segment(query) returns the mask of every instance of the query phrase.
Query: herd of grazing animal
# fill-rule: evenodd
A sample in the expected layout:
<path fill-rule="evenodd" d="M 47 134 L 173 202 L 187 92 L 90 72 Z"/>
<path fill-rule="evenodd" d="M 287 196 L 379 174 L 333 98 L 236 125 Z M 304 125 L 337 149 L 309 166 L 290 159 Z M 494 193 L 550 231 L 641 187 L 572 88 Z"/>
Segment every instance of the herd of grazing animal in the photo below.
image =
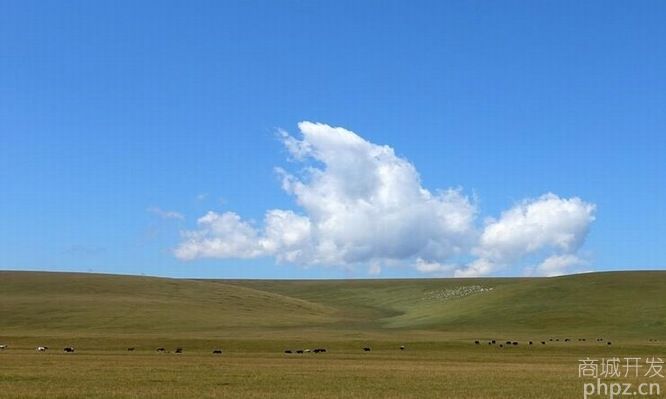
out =
<path fill-rule="evenodd" d="M 324 348 L 317 348 L 313 349 L 303 349 L 295 350 L 295 351 L 290 349 L 284 350 L 285 355 L 286 354 L 290 354 L 294 353 L 298 354 L 311 353 L 326 353 L 328 349 Z"/>
<path fill-rule="evenodd" d="M 327 348 L 316 348 L 314 349 L 300 349 L 296 350 L 288 349 L 284 350 L 284 354 L 289 354 L 320 353 L 327 353 Z M 520 345 L 518 341 L 507 340 L 503 343 L 498 344 L 497 339 L 487 340 L 487 345 L 496 345 L 500 348 Z M 612 342 L 603 338 L 596 338 L 596 343 L 601 343 L 605 342 L 607 346 L 611 346 Z M 47 346 L 38 346 L 34 349 L 38 352 L 46 352 L 50 348 Z M 70 353 L 74 353 L 76 349 L 72 346 L 63 347 L 63 352 Z M 164 347 L 158 347 L 154 350 L 158 353 L 171 353 Z M 220 355 L 223 353 L 222 349 L 213 349 L 211 354 Z M 363 352 L 370 352 L 373 350 L 369 345 L 361 348 Z M 176 347 L 174 353 L 179 354 L 183 353 L 183 347 Z M 10 347 L 5 344 L 0 344 L 0 351 L 4 351 Z M 549 338 L 548 342 L 560 342 L 560 338 Z M 136 347 L 128 347 L 126 351 L 131 352 L 135 351 Z M 659 340 L 650 338 L 648 342 L 654 343 L 659 342 Z M 571 338 L 566 338 L 562 341 L 566 343 L 572 342 Z M 585 338 L 578 338 L 577 342 L 587 342 Z M 474 345 L 481 345 L 481 340 L 475 340 Z M 399 346 L 399 351 L 403 351 L 406 349 L 404 345 Z M 544 341 L 539 341 L 541 345 L 546 345 L 548 341 L 542 340 Z M 528 341 L 528 345 L 534 345 L 536 341 Z"/>
<path fill-rule="evenodd" d="M 497 345 L 501 348 L 508 346 L 515 346 L 519 345 L 519 341 L 507 341 L 503 344 Z M 607 341 L 603 338 L 597 338 L 595 341 L 601 343 L 605 341 L 608 346 L 612 345 L 612 341 Z M 560 338 L 549 338 L 548 341 L 551 342 L 560 342 Z M 496 340 L 488 340 L 488 345 L 496 345 Z M 562 341 L 566 343 L 573 341 L 569 338 L 566 338 Z M 578 338 L 578 342 L 586 342 L 586 338 Z M 476 345 L 480 345 L 480 340 L 475 340 L 474 343 Z M 658 340 L 654 339 L 649 339 L 649 342 L 658 342 Z M 546 345 L 546 341 L 540 341 L 541 345 Z M 529 346 L 535 343 L 532 341 L 528 341 Z"/>
<path fill-rule="evenodd" d="M 317 348 L 312 350 L 308 349 L 300 349 L 296 350 L 288 349 L 284 350 L 284 354 L 298 354 L 311 353 L 309 352 L 316 353 L 326 353 L 328 349 L 324 348 Z M 371 352 L 372 348 L 368 346 L 362 348 L 362 351 L 367 352 Z M 399 348 L 400 351 L 403 351 L 407 348 L 403 345 L 400 345 Z"/>
<path fill-rule="evenodd" d="M 75 348 L 71 346 L 68 346 L 63 348 L 63 352 L 70 353 L 71 353 L 75 352 Z M 39 346 L 34 349 L 38 352 L 45 352 L 50 349 L 46 346 Z"/>

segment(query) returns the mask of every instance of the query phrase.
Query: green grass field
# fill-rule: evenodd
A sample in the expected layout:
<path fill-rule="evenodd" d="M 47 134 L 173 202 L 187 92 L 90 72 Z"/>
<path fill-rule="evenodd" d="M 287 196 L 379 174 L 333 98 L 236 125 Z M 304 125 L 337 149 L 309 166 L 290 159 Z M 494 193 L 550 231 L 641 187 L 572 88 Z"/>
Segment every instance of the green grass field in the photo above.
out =
<path fill-rule="evenodd" d="M 582 398 L 582 380 L 578 378 L 578 359 L 633 356 L 666 358 L 666 272 L 632 272 L 600 273 L 552 278 L 282 281 L 250 280 L 190 280 L 66 273 L 0 272 L 0 343 L 10 347 L 0 352 L 0 398 L 145 398 L 340 398 Z M 327 347 L 327 354 L 285 355 L 282 350 Z M 502 348 L 486 344 L 489 339 L 519 341 L 520 345 Z M 184 354 L 157 354 L 155 347 L 184 347 Z M 63 346 L 76 346 L 75 354 L 62 353 Z M 33 349 L 43 344 L 51 350 L 40 354 Z M 215 347 L 225 350 L 221 356 L 210 354 Z M 614 342 L 611 346 L 595 340 L 599 337 Z M 373 348 L 368 354 L 360 349 L 365 345 Z"/>

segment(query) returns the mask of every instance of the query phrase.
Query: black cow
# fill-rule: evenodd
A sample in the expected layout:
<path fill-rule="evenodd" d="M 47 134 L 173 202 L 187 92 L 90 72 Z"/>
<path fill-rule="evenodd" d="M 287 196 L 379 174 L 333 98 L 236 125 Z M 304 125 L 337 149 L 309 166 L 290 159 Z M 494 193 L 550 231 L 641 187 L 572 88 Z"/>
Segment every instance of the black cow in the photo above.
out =
<path fill-rule="evenodd" d="M 156 352 L 162 353 L 166 352 L 166 349 L 163 347 L 158 347 L 157 349 L 156 347 Z"/>
<path fill-rule="evenodd" d="M 179 347 L 175 349 L 175 353 L 179 354 L 183 353 L 183 348 Z"/>
<path fill-rule="evenodd" d="M 292 354 L 292 350 L 285 350 L 284 353 L 287 354 Z"/>
<path fill-rule="evenodd" d="M 529 345 L 533 345 L 533 341 L 529 341 Z"/>
<path fill-rule="evenodd" d="M 493 340 L 491 341 L 493 345 L 496 344 L 496 340 Z"/>
<path fill-rule="evenodd" d="M 499 347 L 502 348 L 503 348 L 503 344 L 500 344 Z"/>
<path fill-rule="evenodd" d="M 364 346 L 363 351 L 367 352 L 371 351 L 371 348 L 369 347 L 365 347 Z"/>
<path fill-rule="evenodd" d="M 72 353 L 76 350 L 74 348 L 70 346 L 71 347 L 66 347 L 62 350 L 65 352 Z"/>
<path fill-rule="evenodd" d="M 542 345 L 546 345 L 546 342 L 545 341 L 541 341 L 541 342 Z"/>
<path fill-rule="evenodd" d="M 326 349 L 324 348 L 316 348 L 312 351 L 315 353 L 325 353 L 326 351 Z"/>
<path fill-rule="evenodd" d="M 612 345 L 612 343 L 613 342 L 609 341 L 608 340 L 607 345 Z"/>
<path fill-rule="evenodd" d="M 477 345 L 481 344 L 480 343 L 477 339 L 474 343 Z"/>
<path fill-rule="evenodd" d="M 127 351 L 131 351 L 130 352 L 135 350 L 135 348 L 134 347 L 131 347 L 127 348 Z"/>
<path fill-rule="evenodd" d="M 297 350 L 296 353 L 298 354 L 302 354 L 305 352 L 302 350 Z"/>
<path fill-rule="evenodd" d="M 211 352 L 214 354 L 222 354 L 222 350 L 218 349 L 216 349 Z"/>
<path fill-rule="evenodd" d="M 515 341 L 511 343 L 514 345 L 518 345 L 518 343 L 519 342 Z"/>
<path fill-rule="evenodd" d="M 567 338 L 563 341 L 568 342 L 571 340 L 568 338 Z"/>

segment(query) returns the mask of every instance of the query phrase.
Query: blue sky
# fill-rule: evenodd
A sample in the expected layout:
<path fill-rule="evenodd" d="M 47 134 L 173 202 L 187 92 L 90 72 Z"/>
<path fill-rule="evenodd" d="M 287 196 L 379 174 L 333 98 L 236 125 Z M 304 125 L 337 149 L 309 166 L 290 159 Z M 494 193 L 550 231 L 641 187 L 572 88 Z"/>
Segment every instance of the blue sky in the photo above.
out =
<path fill-rule="evenodd" d="M 233 212 L 262 232 L 266 210 L 279 209 L 308 214 L 282 186 L 274 167 L 297 171 L 299 167 L 277 134 L 279 128 L 305 143 L 297 125 L 302 121 L 319 122 L 353 131 L 369 144 L 388 145 L 419 172 L 421 185 L 432 192 L 453 187 L 473 203 L 479 214 L 473 223 L 481 233 L 487 219 L 550 192 L 563 199 L 577 198 L 595 206 L 594 220 L 581 235 L 585 242 L 558 255 L 577 255 L 586 270 L 657 269 L 666 267 L 666 137 L 666 46 L 666 4 L 660 1 L 620 2 L 608 1 L 436 2 L 336 1 L 122 2 L 2 1 L 0 13 L 0 269 L 69 270 L 173 276 L 272 278 L 367 277 L 366 263 L 382 263 L 381 277 L 425 276 L 411 265 L 421 252 L 386 267 L 383 257 L 348 265 L 278 263 L 273 252 L 247 259 L 225 256 L 198 256 L 186 262 L 174 255 L 184 232 L 198 232 L 197 220 L 212 210 L 217 215 Z M 493 270 L 491 275 L 523 275 L 533 253 Z M 471 249 L 459 256 L 425 259 L 442 265 L 484 257 Z"/>

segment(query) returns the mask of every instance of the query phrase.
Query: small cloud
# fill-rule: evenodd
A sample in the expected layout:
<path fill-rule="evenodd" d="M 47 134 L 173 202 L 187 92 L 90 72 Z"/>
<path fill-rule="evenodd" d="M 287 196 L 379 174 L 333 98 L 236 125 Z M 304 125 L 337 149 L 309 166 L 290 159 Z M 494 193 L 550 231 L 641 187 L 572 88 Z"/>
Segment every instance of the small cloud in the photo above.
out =
<path fill-rule="evenodd" d="M 156 215 L 161 218 L 164 219 L 180 220 L 184 220 L 186 218 L 181 213 L 174 211 L 170 211 L 164 210 L 158 207 L 151 207 L 146 210 L 149 212 Z"/>
<path fill-rule="evenodd" d="M 535 274 L 550 277 L 581 272 L 574 268 L 578 266 L 582 266 L 587 264 L 587 262 L 576 255 L 570 254 L 565 254 L 561 255 L 554 255 L 547 258 L 535 268 Z"/>
<path fill-rule="evenodd" d="M 196 201 L 201 202 L 207 199 L 208 195 L 207 193 L 200 193 L 195 197 Z"/>
<path fill-rule="evenodd" d="M 416 270 L 422 273 L 427 274 L 450 275 L 453 270 L 455 269 L 455 265 L 449 264 L 443 264 L 438 262 L 432 261 L 428 261 L 421 258 L 417 258 L 413 266 Z"/>

